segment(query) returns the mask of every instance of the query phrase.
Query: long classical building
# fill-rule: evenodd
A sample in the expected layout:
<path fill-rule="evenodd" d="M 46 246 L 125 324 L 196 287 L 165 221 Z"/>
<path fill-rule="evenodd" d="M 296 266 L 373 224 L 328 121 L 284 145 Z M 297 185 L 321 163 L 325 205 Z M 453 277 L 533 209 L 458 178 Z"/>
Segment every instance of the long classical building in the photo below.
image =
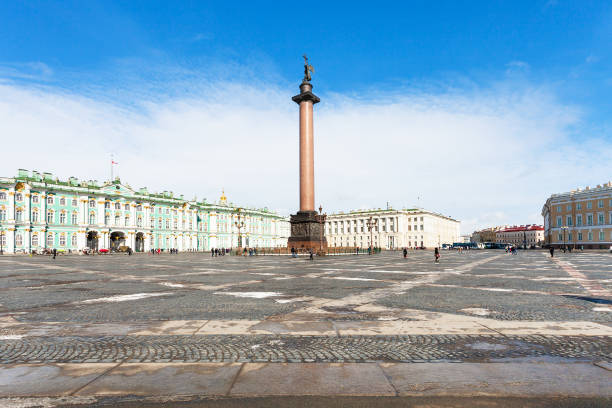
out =
<path fill-rule="evenodd" d="M 528 247 L 535 246 L 541 246 L 544 241 L 544 228 L 539 225 L 522 225 L 520 226 L 513 226 L 504 228 L 497 231 L 495 242 L 501 244 L 511 244 L 515 246 L 524 246 Z"/>
<path fill-rule="evenodd" d="M 544 219 L 544 233 L 546 244 L 555 247 L 561 247 L 565 245 L 595 249 L 600 248 L 608 248 L 612 243 L 612 181 L 592 188 L 588 187 L 583 189 L 579 188 L 566 193 L 554 194 L 548 198 L 542 209 L 542 215 Z"/>
<path fill-rule="evenodd" d="M 139 252 L 155 249 L 177 249 L 181 251 L 207 251 L 212 248 L 251 247 L 286 247 L 289 233 L 289 223 L 287 219 L 266 209 L 241 208 L 228 202 L 224 194 L 217 203 L 184 199 L 182 195 L 177 197 L 171 192 L 151 193 L 145 188 L 136 190 L 117 179 L 102 184 L 92 181 L 81 181 L 73 177 L 66 181 L 61 181 L 49 173 L 31 172 L 19 169 L 17 177 L 5 178 L 0 177 L 0 250 L 6 253 L 24 253 L 49 249 L 67 250 L 131 248 Z M 239 229 L 235 223 L 243 226 Z"/>
<path fill-rule="evenodd" d="M 366 248 L 370 246 L 370 236 L 372 235 L 373 246 L 388 249 L 397 249 L 405 247 L 437 247 L 443 244 L 451 244 L 460 240 L 460 222 L 449 217 L 422 209 L 373 209 L 371 210 L 357 210 L 346 213 L 338 213 L 327 216 L 325 229 L 328 245 L 332 247 L 355 247 Z M 371 217 L 372 229 L 371 234 L 368 227 Z"/>

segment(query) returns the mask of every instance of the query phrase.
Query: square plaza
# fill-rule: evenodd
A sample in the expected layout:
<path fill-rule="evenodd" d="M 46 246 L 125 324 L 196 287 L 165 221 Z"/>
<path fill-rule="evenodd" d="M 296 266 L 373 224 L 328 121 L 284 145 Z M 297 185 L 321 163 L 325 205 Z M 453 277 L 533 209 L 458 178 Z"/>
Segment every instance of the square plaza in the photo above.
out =
<path fill-rule="evenodd" d="M 523 251 L 516 255 L 494 250 L 443 252 L 440 264 L 435 264 L 432 251 L 410 251 L 405 260 L 399 252 L 321 257 L 255 256 L 210 257 L 202 254 L 69 256 L 5 256 L 0 259 L 2 301 L 0 307 L 0 395 L 6 397 L 79 395 L 91 399 L 134 393 L 163 374 L 165 387 L 145 390 L 142 395 L 173 395 L 178 393 L 210 396 L 327 394 L 358 395 L 395 395 L 397 390 L 408 387 L 396 395 L 428 395 L 418 390 L 419 382 L 443 382 L 446 390 L 452 377 L 467 369 L 473 382 L 488 382 L 482 393 L 520 395 L 535 391 L 515 386 L 522 370 L 531 367 L 524 382 L 537 384 L 537 392 L 557 394 L 567 386 L 561 382 L 543 391 L 541 377 L 557 369 L 560 380 L 581 373 L 590 386 L 572 390 L 576 396 L 607 396 L 612 327 L 610 299 L 612 255 L 602 252 L 560 254 L 554 258 L 541 251 Z M 317 378 L 330 378 L 306 393 L 303 375 L 317 368 Z M 262 383 L 262 377 L 248 373 L 259 369 L 275 380 Z M 460 383 L 458 393 L 473 392 L 473 383 Z M 498 383 L 491 382 L 491 369 L 500 371 Z M 338 375 L 344 376 L 338 388 L 333 387 Z M 80 372 L 76 382 L 73 372 Z"/>

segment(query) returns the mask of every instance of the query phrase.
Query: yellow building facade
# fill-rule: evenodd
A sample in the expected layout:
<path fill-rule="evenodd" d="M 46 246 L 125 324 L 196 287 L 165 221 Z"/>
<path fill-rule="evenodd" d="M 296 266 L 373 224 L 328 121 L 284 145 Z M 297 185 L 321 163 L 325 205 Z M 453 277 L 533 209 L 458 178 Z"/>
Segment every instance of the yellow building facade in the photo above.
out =
<path fill-rule="evenodd" d="M 546 245 L 557 247 L 570 246 L 574 248 L 597 249 L 608 249 L 612 244 L 612 181 L 592 188 L 588 187 L 560 194 L 554 194 L 548 198 L 542 209 L 542 215 L 544 219 L 544 235 Z"/>

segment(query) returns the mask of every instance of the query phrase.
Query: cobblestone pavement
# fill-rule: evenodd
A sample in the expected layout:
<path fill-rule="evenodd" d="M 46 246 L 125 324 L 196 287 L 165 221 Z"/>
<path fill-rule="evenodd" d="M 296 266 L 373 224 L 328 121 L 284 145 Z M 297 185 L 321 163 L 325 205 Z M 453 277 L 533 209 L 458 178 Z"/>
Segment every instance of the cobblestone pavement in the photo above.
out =
<path fill-rule="evenodd" d="M 612 255 L 602 252 L 562 254 L 553 261 L 543 251 L 528 251 L 515 255 L 486 251 L 443 252 L 441 264 L 434 264 L 432 251 L 411 251 L 406 260 L 398 252 L 375 255 L 327 257 L 313 261 L 283 257 L 211 257 L 205 254 L 114 256 L 61 256 L 54 261 L 48 257 L 0 256 L 0 364 L 44 362 L 236 362 L 499 361 L 506 359 L 572 359 L 592 361 L 612 361 L 610 336 L 566 331 L 562 337 L 539 331 L 532 323 L 547 322 L 549 328 L 573 322 L 579 327 L 612 327 Z M 189 329 L 194 333 L 207 321 L 264 321 L 259 327 L 286 327 L 279 324 L 292 321 L 315 322 L 330 329 L 313 336 L 283 331 L 273 335 L 208 329 L 202 334 L 176 332 L 159 333 L 112 332 L 112 326 L 161 322 L 201 322 Z M 368 322 L 424 323 L 438 322 L 424 332 L 370 331 L 359 332 L 359 327 L 368 327 Z M 480 331 L 435 331 L 439 326 L 473 322 Z M 531 331 L 501 332 L 495 329 L 499 321 L 522 324 Z M 350 337 L 332 327 L 362 323 Z M 98 336 L 73 330 L 95 323 Z M 57 332 L 57 325 L 71 325 L 73 331 Z M 47 328 L 36 333 L 36 325 Z M 460 336 L 440 333 L 467 333 Z"/>
<path fill-rule="evenodd" d="M 549 362 L 557 360 L 574 359 L 589 361 L 612 360 L 612 343 L 606 337 L 554 336 L 497 336 L 453 335 L 409 336 L 360 336 L 340 337 L 318 336 L 278 336 L 256 335 L 229 336 L 210 335 L 206 336 L 138 336 L 64 337 L 35 337 L 18 340 L 5 340 L 0 342 L 0 364 L 21 363 L 158 362 L 370 362 L 374 361 L 397 362 L 439 362 L 443 361 L 472 362 L 502 361 L 506 359 L 529 358 Z"/>
<path fill-rule="evenodd" d="M 48 257 L 0 256 L 0 318 L 8 316 L 22 322 L 112 322 L 142 320 L 262 319 L 277 318 L 317 308 L 314 319 L 376 319 L 380 316 L 354 311 L 358 306 L 373 305 L 398 310 L 415 310 L 484 317 L 499 320 L 566 321 L 588 321 L 609 324 L 612 320 L 612 255 L 602 252 L 560 254 L 554 263 L 543 251 L 526 251 L 514 256 L 500 251 L 483 250 L 463 252 L 443 252 L 441 264 L 434 264 L 432 251 L 411 251 L 407 260 L 394 252 L 372 256 L 336 256 L 311 261 L 284 257 L 227 257 L 212 258 L 206 254 L 115 256 L 62 256 L 54 261 Z"/>

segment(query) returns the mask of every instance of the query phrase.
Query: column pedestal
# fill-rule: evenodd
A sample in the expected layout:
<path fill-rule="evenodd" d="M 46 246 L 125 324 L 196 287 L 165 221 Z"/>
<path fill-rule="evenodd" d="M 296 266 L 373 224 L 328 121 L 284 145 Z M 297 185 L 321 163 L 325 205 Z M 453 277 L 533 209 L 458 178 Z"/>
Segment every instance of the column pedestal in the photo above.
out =
<path fill-rule="evenodd" d="M 288 240 L 288 248 L 294 248 L 299 251 L 302 250 L 308 251 L 312 249 L 315 252 L 327 249 L 327 242 L 323 231 L 324 225 L 320 223 L 317 213 L 314 211 L 300 211 L 296 214 L 291 216 L 290 220 L 291 226 L 291 235 Z"/>

